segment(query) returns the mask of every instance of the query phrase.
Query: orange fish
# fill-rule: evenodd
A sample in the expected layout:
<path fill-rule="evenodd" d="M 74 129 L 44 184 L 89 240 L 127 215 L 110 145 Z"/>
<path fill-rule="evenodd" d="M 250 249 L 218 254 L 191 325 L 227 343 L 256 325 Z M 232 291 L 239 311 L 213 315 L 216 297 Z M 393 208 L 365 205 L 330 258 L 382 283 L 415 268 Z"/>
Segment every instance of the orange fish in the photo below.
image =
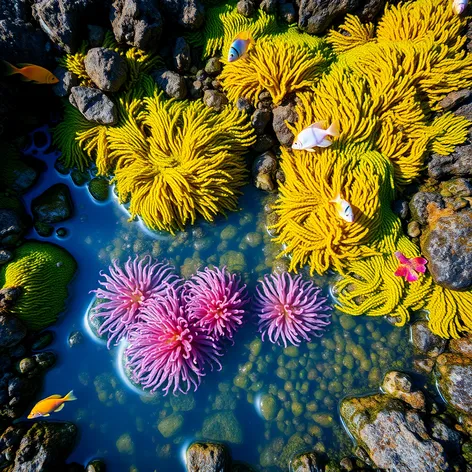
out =
<path fill-rule="evenodd" d="M 21 68 L 18 68 L 5 61 L 3 61 L 6 70 L 5 73 L 7 76 L 15 74 L 19 74 L 22 76 L 19 80 L 25 81 L 29 81 L 33 82 L 37 84 L 55 84 L 59 82 L 59 79 L 52 73 L 48 70 L 42 67 L 35 65 L 23 63 L 17 65 Z"/>
<path fill-rule="evenodd" d="M 78 400 L 74 395 L 72 389 L 66 396 L 62 397 L 59 395 L 52 395 L 40 401 L 36 404 L 27 418 L 32 419 L 40 417 L 49 417 L 51 412 L 57 412 L 62 410 L 65 402 L 69 401 Z"/>

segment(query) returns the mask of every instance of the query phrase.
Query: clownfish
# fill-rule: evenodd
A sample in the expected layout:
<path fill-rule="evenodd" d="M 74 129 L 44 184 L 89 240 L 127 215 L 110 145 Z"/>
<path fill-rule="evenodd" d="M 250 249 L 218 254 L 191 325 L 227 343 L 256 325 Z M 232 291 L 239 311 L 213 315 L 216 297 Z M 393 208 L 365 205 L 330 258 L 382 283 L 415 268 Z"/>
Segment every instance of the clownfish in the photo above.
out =
<path fill-rule="evenodd" d="M 250 31 L 245 31 L 240 33 L 239 33 L 233 41 L 230 47 L 228 57 L 228 62 L 234 62 L 241 58 L 246 56 L 250 45 L 254 45 L 255 43 Z"/>
<path fill-rule="evenodd" d="M 349 202 L 341 198 L 340 193 L 333 199 L 328 202 L 336 204 L 336 209 L 340 218 L 341 218 L 351 224 L 354 220 L 354 213 L 352 207 Z"/>

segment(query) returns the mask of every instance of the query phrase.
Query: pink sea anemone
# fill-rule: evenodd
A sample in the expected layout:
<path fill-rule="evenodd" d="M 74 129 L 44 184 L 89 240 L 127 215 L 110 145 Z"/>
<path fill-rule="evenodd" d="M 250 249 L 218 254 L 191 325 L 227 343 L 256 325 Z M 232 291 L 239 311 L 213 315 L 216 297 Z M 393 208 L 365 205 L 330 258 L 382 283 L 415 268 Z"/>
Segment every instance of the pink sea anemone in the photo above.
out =
<path fill-rule="evenodd" d="M 244 308 L 249 301 L 246 286 L 241 284 L 240 277 L 227 271 L 225 267 L 221 270 L 217 268 L 211 269 L 207 267 L 204 271 L 200 271 L 184 284 L 184 296 L 187 306 L 187 311 L 190 318 L 194 318 L 201 327 L 210 335 L 216 339 L 224 337 L 231 338 L 242 323 L 245 312 Z"/>
<path fill-rule="evenodd" d="M 126 353 L 128 359 L 127 366 L 131 368 L 133 380 L 152 391 L 162 388 L 165 395 L 171 390 L 174 394 L 178 391 L 186 393 L 192 388 L 197 389 L 204 374 L 204 367 L 207 363 L 212 368 L 215 362 L 221 370 L 221 365 L 217 357 L 221 355 L 220 348 L 211 336 L 207 335 L 201 327 L 188 317 L 179 294 L 174 289 L 169 287 L 165 296 L 160 296 L 148 302 L 141 311 L 140 322 L 135 324 L 129 335 L 129 346 Z"/>
<path fill-rule="evenodd" d="M 312 281 L 303 281 L 302 276 L 293 277 L 286 272 L 281 274 L 266 276 L 256 289 L 257 294 L 253 305 L 259 318 L 258 325 L 263 341 L 266 334 L 272 343 L 283 344 L 286 348 L 288 343 L 298 346 L 302 339 L 310 341 L 310 335 L 321 336 L 326 326 L 330 324 L 330 308 L 327 304 L 327 299 L 321 295 L 321 290 Z"/>
<path fill-rule="evenodd" d="M 130 257 L 122 269 L 116 259 L 109 268 L 109 275 L 102 272 L 99 274 L 106 279 L 98 282 L 103 287 L 94 291 L 97 299 L 104 299 L 93 308 L 92 318 L 100 318 L 104 320 L 98 331 L 99 335 L 108 334 L 108 348 L 114 340 L 116 345 L 122 338 L 126 336 L 131 326 L 137 321 L 143 304 L 149 300 L 166 293 L 167 286 L 175 286 L 181 280 L 173 273 L 173 269 L 170 265 L 157 262 L 153 263 L 149 256 L 139 260 L 138 255 L 133 261 Z"/>

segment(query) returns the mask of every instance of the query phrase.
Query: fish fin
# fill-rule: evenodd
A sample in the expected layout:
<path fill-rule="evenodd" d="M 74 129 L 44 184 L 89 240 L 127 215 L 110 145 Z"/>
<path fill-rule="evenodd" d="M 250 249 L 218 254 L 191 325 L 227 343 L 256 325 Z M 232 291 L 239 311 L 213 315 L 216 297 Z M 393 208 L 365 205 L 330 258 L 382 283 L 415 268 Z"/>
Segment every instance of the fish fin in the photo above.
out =
<path fill-rule="evenodd" d="M 313 148 L 306 148 L 308 149 L 303 149 L 306 151 L 312 153 L 316 152 L 317 151 Z"/>
<path fill-rule="evenodd" d="M 5 71 L 4 74 L 5 76 L 9 76 L 15 74 L 20 73 L 18 68 L 6 61 L 2 61 L 5 67 Z"/>
<path fill-rule="evenodd" d="M 63 402 L 57 409 L 53 410 L 54 412 L 58 412 L 62 410 L 63 409 L 65 404 Z"/>
<path fill-rule="evenodd" d="M 27 67 L 38 67 L 33 64 L 27 63 L 19 63 L 16 65 L 20 68 Z"/>
<path fill-rule="evenodd" d="M 72 390 L 64 397 L 64 401 L 72 401 L 77 400 L 73 392 L 73 390 Z"/>
<path fill-rule="evenodd" d="M 50 415 L 51 414 L 47 413 L 40 416 L 46 417 L 49 417 Z"/>
<path fill-rule="evenodd" d="M 339 123 L 336 119 L 329 127 L 326 131 L 327 134 L 334 137 L 338 137 L 340 133 L 339 124 Z"/>
<path fill-rule="evenodd" d="M 323 121 L 318 122 L 314 123 L 307 128 L 310 128 L 320 129 L 324 130 L 324 127 L 326 123 Z"/>
<path fill-rule="evenodd" d="M 22 75 L 19 78 L 20 81 L 27 82 L 31 82 L 32 80 L 27 77 L 26 77 Z"/>
<path fill-rule="evenodd" d="M 341 201 L 341 197 L 339 193 L 338 193 L 335 198 L 329 201 L 329 203 L 339 203 Z"/>
<path fill-rule="evenodd" d="M 255 44 L 255 41 L 253 40 L 251 32 L 248 30 L 238 33 L 237 36 L 236 35 L 235 40 L 239 39 L 241 40 L 248 41 L 252 44 Z"/>
<path fill-rule="evenodd" d="M 53 399 L 58 399 L 62 398 L 62 396 L 57 394 L 56 394 L 49 396 L 42 401 L 46 400 Z"/>
<path fill-rule="evenodd" d="M 394 254 L 397 258 L 401 264 L 407 264 L 409 263 L 409 259 L 401 252 L 400 251 L 396 251 Z"/>
<path fill-rule="evenodd" d="M 331 141 L 327 139 L 324 139 L 316 146 L 324 148 L 328 147 L 332 145 L 332 141 Z"/>

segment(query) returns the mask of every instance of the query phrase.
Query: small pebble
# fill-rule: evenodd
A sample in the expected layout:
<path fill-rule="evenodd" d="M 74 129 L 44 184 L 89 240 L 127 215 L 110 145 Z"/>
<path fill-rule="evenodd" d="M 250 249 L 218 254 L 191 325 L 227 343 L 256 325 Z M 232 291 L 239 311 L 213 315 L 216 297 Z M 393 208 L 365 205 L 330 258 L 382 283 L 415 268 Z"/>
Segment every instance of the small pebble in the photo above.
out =
<path fill-rule="evenodd" d="M 407 232 L 410 237 L 413 238 L 419 237 L 421 234 L 421 228 L 418 222 L 416 221 L 410 221 L 408 225 Z"/>
<path fill-rule="evenodd" d="M 69 335 L 68 342 L 70 348 L 80 345 L 83 342 L 84 338 L 82 333 L 79 331 L 74 331 Z"/>

